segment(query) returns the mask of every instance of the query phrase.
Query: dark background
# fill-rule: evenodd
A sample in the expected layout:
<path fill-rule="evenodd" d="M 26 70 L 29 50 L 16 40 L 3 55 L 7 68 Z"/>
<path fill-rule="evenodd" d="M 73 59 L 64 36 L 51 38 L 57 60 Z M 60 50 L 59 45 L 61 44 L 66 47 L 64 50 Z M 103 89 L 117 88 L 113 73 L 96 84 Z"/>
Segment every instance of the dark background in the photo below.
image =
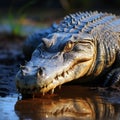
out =
<path fill-rule="evenodd" d="M 108 9 L 113 8 L 111 9 L 116 9 L 118 8 L 119 10 L 120 4 L 120 0 L 3 0 L 1 1 L 0 2 L 0 7 L 3 8 L 8 8 L 12 6 L 12 7 L 16 8 L 20 7 L 19 8 L 24 6 L 26 4 L 30 4 L 31 2 L 31 8 L 44 8 L 42 9 L 50 8 L 54 8 L 58 9 L 56 8 L 73 9 L 88 9 L 86 8 L 91 9 Z M 69 7 L 68 5 L 69 3 Z"/>
<path fill-rule="evenodd" d="M 35 11 L 39 13 L 42 10 L 47 10 L 45 11 L 52 9 L 56 10 L 60 10 L 66 13 L 67 11 L 67 13 L 76 11 L 80 10 L 79 11 L 91 10 L 106 11 L 114 12 L 119 11 L 120 4 L 120 0 L 1 0 L 0 3 L 0 8 L 2 15 L 5 12 L 10 12 L 12 9 L 12 12 L 17 14 L 18 12 L 19 11 L 23 13 L 29 13 L 31 11 Z"/>

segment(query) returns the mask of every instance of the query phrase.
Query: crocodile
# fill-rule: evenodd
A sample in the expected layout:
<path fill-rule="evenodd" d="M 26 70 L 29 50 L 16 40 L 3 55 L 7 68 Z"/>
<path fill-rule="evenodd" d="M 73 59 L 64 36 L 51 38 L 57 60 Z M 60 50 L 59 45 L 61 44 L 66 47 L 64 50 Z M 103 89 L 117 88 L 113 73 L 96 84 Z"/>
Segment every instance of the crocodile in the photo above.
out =
<path fill-rule="evenodd" d="M 39 33 L 34 33 L 33 35 L 29 36 L 24 45 L 23 50 L 26 56 L 29 56 L 30 60 L 23 66 L 20 66 L 20 69 L 17 74 L 15 79 L 16 81 L 16 86 L 19 92 L 23 94 L 29 94 L 40 93 L 44 94 L 50 91 L 53 93 L 56 87 L 66 83 L 76 84 L 83 85 L 91 85 L 107 87 L 117 85 L 119 85 L 120 71 L 120 62 L 119 64 L 120 56 L 120 26 L 120 17 L 116 15 L 110 13 L 106 13 L 94 11 L 92 12 L 78 12 L 74 14 L 67 15 L 63 20 L 61 20 L 59 24 L 54 24 L 49 28 Z"/>

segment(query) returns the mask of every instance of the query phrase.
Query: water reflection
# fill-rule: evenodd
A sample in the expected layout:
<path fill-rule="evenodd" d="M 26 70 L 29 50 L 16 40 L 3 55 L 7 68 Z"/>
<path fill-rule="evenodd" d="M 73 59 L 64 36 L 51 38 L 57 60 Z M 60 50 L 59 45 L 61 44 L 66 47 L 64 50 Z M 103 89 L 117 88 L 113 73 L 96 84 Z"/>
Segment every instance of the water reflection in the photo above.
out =
<path fill-rule="evenodd" d="M 79 120 L 114 120 L 112 119 L 117 120 L 120 118 L 120 108 L 119 110 L 120 104 L 112 104 L 109 102 L 104 101 L 101 97 L 90 91 L 89 90 L 88 88 L 82 88 L 75 86 L 69 87 L 71 86 L 66 86 L 68 87 L 63 87 L 59 92 L 58 90 L 56 95 L 47 95 L 42 97 L 38 99 L 38 98 L 22 100 L 17 101 L 15 108 L 16 114 L 18 115 L 19 119 L 23 119 L 38 120 L 42 119 L 47 120 L 47 119 L 52 120 Z"/>

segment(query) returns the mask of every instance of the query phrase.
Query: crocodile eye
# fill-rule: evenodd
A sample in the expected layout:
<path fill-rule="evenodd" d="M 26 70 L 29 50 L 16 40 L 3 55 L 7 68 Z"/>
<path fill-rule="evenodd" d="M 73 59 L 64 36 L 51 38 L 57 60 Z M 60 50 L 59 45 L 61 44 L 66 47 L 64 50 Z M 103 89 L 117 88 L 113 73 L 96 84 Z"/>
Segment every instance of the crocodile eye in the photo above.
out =
<path fill-rule="evenodd" d="M 81 44 L 79 43 L 75 45 L 73 49 L 75 51 L 81 51 Z"/>
<path fill-rule="evenodd" d="M 68 42 L 65 46 L 63 51 L 66 52 L 68 52 L 72 50 L 74 45 L 74 43 L 70 41 L 71 42 Z"/>

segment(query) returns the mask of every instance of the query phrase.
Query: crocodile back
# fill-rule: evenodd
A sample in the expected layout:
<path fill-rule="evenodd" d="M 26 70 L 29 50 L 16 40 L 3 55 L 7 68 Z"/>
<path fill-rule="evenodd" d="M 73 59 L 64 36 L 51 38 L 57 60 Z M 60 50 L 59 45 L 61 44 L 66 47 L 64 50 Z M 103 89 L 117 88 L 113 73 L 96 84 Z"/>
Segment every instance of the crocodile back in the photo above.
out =
<path fill-rule="evenodd" d="M 70 15 L 65 17 L 60 23 L 57 28 L 56 31 L 57 32 L 76 34 L 83 33 L 91 34 L 93 36 L 96 48 L 97 54 L 96 59 L 91 67 L 91 68 L 88 73 L 89 74 L 94 73 L 94 76 L 96 76 L 100 74 L 105 68 L 109 68 L 115 61 L 116 57 L 116 54 L 120 47 L 120 17 L 117 16 L 112 14 L 99 12 L 82 12 L 84 13 L 77 12 L 79 13 L 71 14 Z"/>
<path fill-rule="evenodd" d="M 56 30 L 58 32 L 64 32 L 69 33 L 67 32 L 76 33 L 82 32 L 89 33 L 96 27 L 100 25 L 105 25 L 113 29 L 115 29 L 116 32 L 119 32 L 120 31 L 120 27 L 119 28 L 118 30 L 118 26 L 120 26 L 120 22 L 120 18 L 119 20 L 118 17 L 112 14 L 99 12 L 77 12 L 79 13 L 71 14 L 68 16 L 67 16 L 61 21 Z M 117 26 L 117 30 L 116 28 Z"/>

